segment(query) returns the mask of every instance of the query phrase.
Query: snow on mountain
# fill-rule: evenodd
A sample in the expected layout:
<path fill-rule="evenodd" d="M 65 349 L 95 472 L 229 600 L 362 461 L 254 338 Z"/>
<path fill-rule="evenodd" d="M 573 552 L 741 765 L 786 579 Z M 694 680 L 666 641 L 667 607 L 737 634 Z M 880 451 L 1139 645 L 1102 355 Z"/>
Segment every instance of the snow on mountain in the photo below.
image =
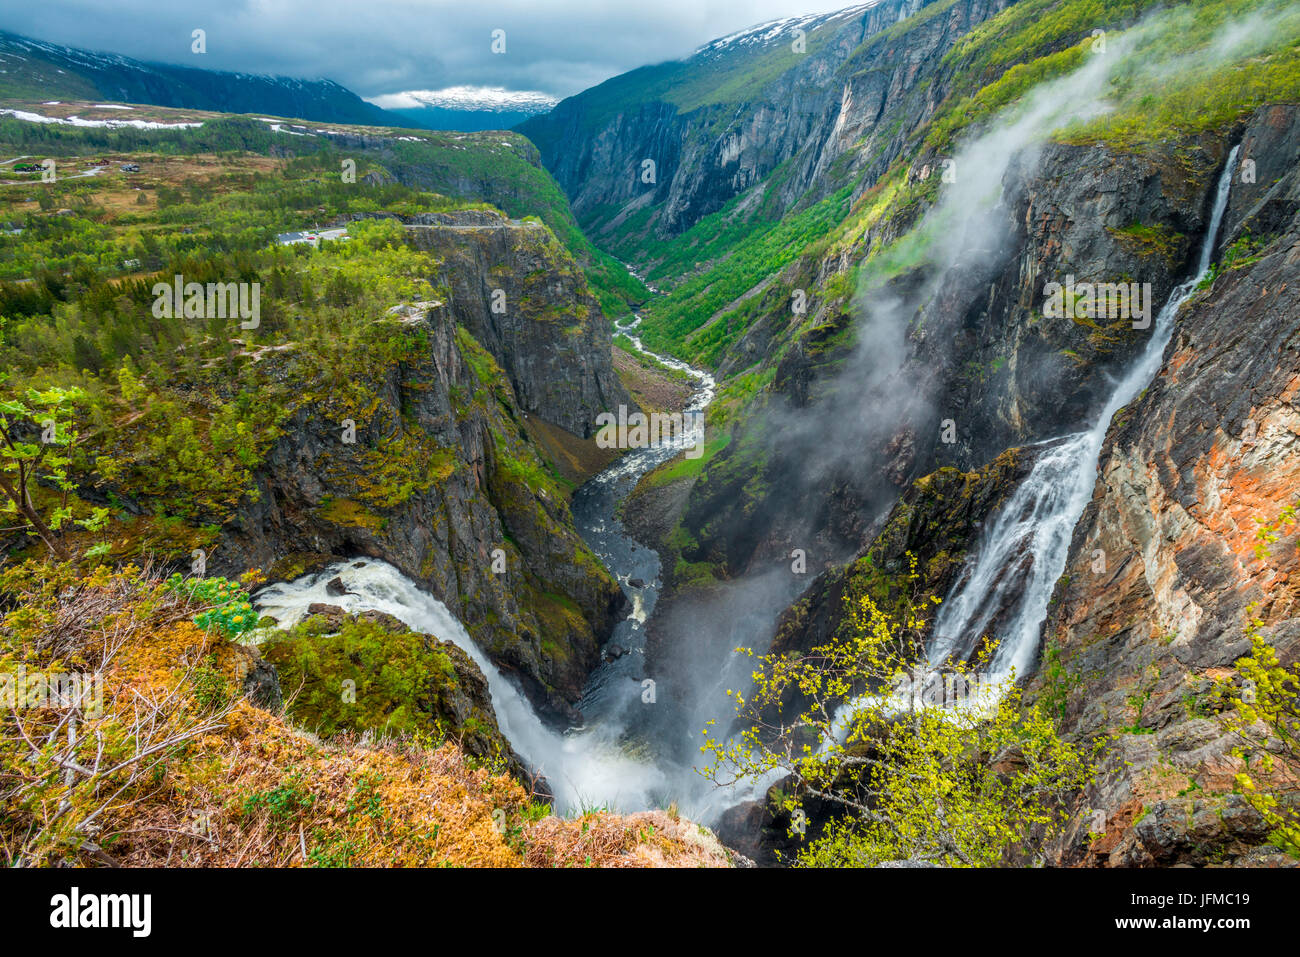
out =
<path fill-rule="evenodd" d="M 487 87 L 460 85 L 437 90 L 413 90 L 367 98 L 368 102 L 386 110 L 412 110 L 430 107 L 447 110 L 521 113 L 532 115 L 549 111 L 559 102 L 557 98 L 539 91 L 511 90 L 501 87 Z"/>
<path fill-rule="evenodd" d="M 799 29 L 806 32 L 823 25 L 853 17 L 877 5 L 882 0 L 871 0 L 869 2 L 828 13 L 812 14 L 783 18 L 764 22 L 706 43 L 694 51 L 691 57 L 704 57 L 727 52 L 743 47 L 755 47 L 770 44 L 777 41 L 787 42 L 793 35 L 794 30 Z"/>
<path fill-rule="evenodd" d="M 75 115 L 65 118 L 51 117 L 27 111 L 0 108 L 0 116 L 8 116 L 22 121 L 46 124 L 64 125 L 85 128 L 108 128 L 113 129 L 127 127 L 145 130 L 172 130 L 202 127 L 203 122 L 188 122 L 168 123 L 131 119 L 109 119 L 105 120 L 85 119 Z"/>

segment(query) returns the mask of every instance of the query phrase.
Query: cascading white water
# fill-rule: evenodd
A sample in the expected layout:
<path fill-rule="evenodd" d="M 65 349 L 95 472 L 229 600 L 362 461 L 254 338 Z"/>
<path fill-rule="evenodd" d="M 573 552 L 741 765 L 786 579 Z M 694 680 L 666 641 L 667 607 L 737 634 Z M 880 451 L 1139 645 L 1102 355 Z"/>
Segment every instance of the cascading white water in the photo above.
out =
<path fill-rule="evenodd" d="M 318 573 L 290 582 L 269 586 L 254 597 L 259 614 L 273 616 L 284 629 L 304 618 L 311 603 L 334 604 L 349 612 L 373 610 L 389 613 L 412 629 L 452 642 L 467 652 L 485 675 L 501 732 L 532 770 L 545 776 L 561 813 L 599 806 L 638 808 L 654 807 L 654 796 L 664 791 L 664 776 L 653 765 L 628 757 L 609 734 L 595 728 L 580 734 L 564 735 L 544 725 L 522 692 L 483 654 L 463 626 L 441 601 L 425 592 L 393 566 L 371 558 L 335 564 Z M 348 589 L 344 595 L 333 595 L 325 585 L 337 576 Z"/>
<path fill-rule="evenodd" d="M 1210 268 L 1229 193 L 1239 148 L 1234 146 L 1220 175 L 1211 216 L 1203 239 L 1196 274 L 1175 289 L 1155 320 L 1153 332 L 1142 354 L 1118 384 L 1091 430 L 1062 438 L 1045 450 L 992 524 L 971 563 L 939 609 L 928 654 L 930 666 L 937 669 L 947 660 L 964 658 L 986 634 L 992 618 L 1000 611 L 1006 611 L 1005 624 L 994 637 L 999 642 L 988 671 L 997 678 L 1024 673 L 1035 657 L 1051 594 L 1065 567 L 1073 532 L 1094 490 L 1098 457 L 1112 418 L 1150 383 L 1160 368 L 1177 313 Z"/>
<path fill-rule="evenodd" d="M 446 606 L 386 562 L 367 559 L 337 563 L 314 575 L 263 589 L 254 599 L 259 610 L 288 628 L 303 618 L 312 602 L 335 604 L 352 613 L 371 609 L 389 613 L 412 628 L 455 643 L 468 653 L 485 675 L 501 732 L 531 768 L 546 777 L 561 813 L 599 805 L 627 811 L 653 807 L 675 798 L 698 819 L 708 819 L 741 800 L 761 794 L 775 778 L 740 782 L 730 788 L 716 789 L 689 769 L 665 769 L 629 753 L 621 738 L 626 727 L 619 719 L 601 722 L 563 734 L 544 725 L 521 690 L 486 657 Z M 1014 603 L 990 672 L 997 677 L 1024 670 L 1034 657 L 1051 590 L 1064 567 L 1073 530 L 1092 492 L 1097 457 L 1110 419 L 1150 381 L 1160 366 L 1177 311 L 1209 268 L 1238 150 L 1233 149 L 1222 175 L 1195 277 L 1177 288 L 1155 320 L 1152 336 L 1137 363 L 1119 383 L 1093 429 L 1052 442 L 993 523 L 976 557 L 939 611 L 929 657 L 934 667 L 953 655 L 965 654 L 1009 600 Z M 652 448 L 628 454 L 592 482 L 610 484 L 631 481 L 680 450 L 679 442 L 672 448 Z M 668 356 L 653 356 L 665 364 L 692 373 L 700 384 L 687 411 L 702 411 L 715 396 L 714 378 Z M 325 584 L 337 576 L 348 590 L 342 595 L 329 594 Z M 649 355 L 634 334 L 635 322 L 618 329 Z M 608 531 L 602 524 L 590 530 L 598 535 Z M 645 621 L 633 611 L 638 627 Z"/>

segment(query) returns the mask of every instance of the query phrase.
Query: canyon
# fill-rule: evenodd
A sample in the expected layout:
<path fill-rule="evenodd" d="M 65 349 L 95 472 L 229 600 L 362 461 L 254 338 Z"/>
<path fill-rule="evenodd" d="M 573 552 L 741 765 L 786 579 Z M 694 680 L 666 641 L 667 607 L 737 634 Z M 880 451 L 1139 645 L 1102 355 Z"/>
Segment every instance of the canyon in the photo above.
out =
<path fill-rule="evenodd" d="M 1240 779 L 1247 768 L 1225 690 L 1261 637 L 1289 669 L 1300 659 L 1297 501 L 1300 422 L 1300 95 L 1296 11 L 1281 3 L 1090 4 L 1081 0 L 878 0 L 843 10 L 760 25 L 605 81 L 504 132 L 401 135 L 375 127 L 318 130 L 309 139 L 249 118 L 205 119 L 185 135 L 185 156 L 243 156 L 220 183 L 251 176 L 214 215 L 257 207 L 347 226 L 356 236 L 309 251 L 209 242 L 230 271 L 263 276 L 265 328 L 225 338 L 198 322 L 180 338 L 76 320 L 136 295 L 126 275 L 109 291 L 6 282 L 6 354 L 38 382 L 86 381 L 96 406 L 83 420 L 95 454 L 78 463 L 77 504 L 104 509 L 108 532 L 69 533 L 121 566 L 145 559 L 181 573 L 196 548 L 208 574 L 247 583 L 254 628 L 235 632 L 221 660 L 271 724 L 303 707 L 286 675 L 310 690 L 311 720 L 366 737 L 400 718 L 529 790 L 510 813 L 652 815 L 713 829 L 720 843 L 672 845 L 711 863 L 787 864 L 846 818 L 811 788 L 794 817 L 791 779 L 767 772 L 718 788 L 706 777 L 701 735 L 741 740 L 758 656 L 801 661 L 862 631 L 861 603 L 898 614 L 931 601 L 910 639 L 918 668 L 974 667 L 1003 682 L 1070 747 L 1099 747 L 1095 775 L 1064 797 L 1060 829 L 1002 850 L 1000 864 L 1067 866 L 1296 866 Z M 149 271 L 181 261 L 201 276 L 191 231 L 203 228 L 198 201 L 151 220 L 175 247 L 141 249 Z M 324 648 L 355 685 L 391 681 L 365 720 L 337 716 Z M 187 432 L 155 454 L 149 432 L 171 437 L 169 418 L 196 422 L 211 455 L 193 466 Z M 69 151 L 125 142 L 122 131 L 59 131 Z M 139 361 L 101 360 L 90 345 L 114 334 L 136 343 Z M 991 778 L 1012 778 L 1025 757 L 1013 748 L 979 757 Z M 778 726 L 813 692 L 798 687 L 762 714 Z M 34 557 L 29 532 L 10 528 L 2 544 L 16 558 Z M 333 183 L 341 154 L 363 167 L 354 191 Z M 630 422 L 689 423 L 643 442 Z M 61 316 L 67 344 L 39 330 L 42 310 Z M 394 678 L 374 649 L 388 647 L 411 671 Z M 845 708 L 880 690 L 846 684 Z M 273 173 L 278 194 L 267 199 L 252 180 Z M 1298 806 L 1283 774 L 1282 805 Z"/>

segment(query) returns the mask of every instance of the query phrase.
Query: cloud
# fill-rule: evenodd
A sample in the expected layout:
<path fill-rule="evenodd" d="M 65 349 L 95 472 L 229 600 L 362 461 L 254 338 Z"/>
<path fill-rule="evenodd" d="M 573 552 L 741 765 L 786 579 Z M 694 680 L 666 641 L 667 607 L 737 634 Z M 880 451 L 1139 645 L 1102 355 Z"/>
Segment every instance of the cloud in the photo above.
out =
<path fill-rule="evenodd" d="M 684 56 L 711 39 L 772 18 L 834 10 L 848 4 L 813 0 L 665 0 L 642 4 L 616 0 L 500 0 L 469 6 L 458 0 L 204 0 L 179 5 L 173 0 L 131 0 L 108 5 L 99 0 L 43 0 L 42 4 L 11 5 L 0 20 L 1 28 L 40 39 L 153 61 L 224 70 L 331 78 L 367 98 L 409 90 L 435 90 L 461 85 L 541 91 L 556 97 L 567 96 L 635 67 Z M 190 52 L 192 29 L 207 31 L 207 54 Z M 506 30 L 506 53 L 492 54 L 490 36 L 495 29 Z"/>

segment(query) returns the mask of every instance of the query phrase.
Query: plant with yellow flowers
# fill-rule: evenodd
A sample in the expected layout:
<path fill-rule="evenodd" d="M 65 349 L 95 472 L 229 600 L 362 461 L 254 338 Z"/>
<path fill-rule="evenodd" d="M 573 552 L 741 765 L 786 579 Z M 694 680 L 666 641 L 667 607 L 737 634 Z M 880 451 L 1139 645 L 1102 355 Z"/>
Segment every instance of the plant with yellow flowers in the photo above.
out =
<path fill-rule="evenodd" d="M 1243 761 L 1244 769 L 1235 776 L 1237 788 L 1271 828 L 1270 842 L 1294 856 L 1300 856 L 1300 664 L 1287 669 L 1280 662 L 1277 650 L 1260 633 L 1262 620 L 1253 616 L 1244 629 L 1251 642 L 1251 652 L 1235 662 L 1236 678 L 1227 692 L 1228 724 L 1241 740 L 1232 753 Z"/>
<path fill-rule="evenodd" d="M 846 636 L 801 654 L 759 656 L 750 697 L 732 691 L 744 730 L 723 740 L 706 728 L 703 750 L 714 758 L 705 775 L 723 786 L 742 779 L 781 783 L 769 795 L 795 823 L 791 832 L 802 831 L 808 818 L 801 805 L 810 800 L 835 809 L 828 825 L 797 852 L 799 866 L 871 866 L 891 859 L 952 866 L 990 866 L 1056 835 L 1069 817 L 1063 798 L 1090 782 L 1095 749 L 1062 741 L 1049 715 L 1024 702 L 1012 679 L 989 682 L 978 671 L 991 650 L 987 646 L 973 664 L 946 667 L 943 674 L 913 667 L 920 657 L 926 610 L 939 600 L 904 601 L 895 617 L 886 616 L 868 594 L 847 602 L 852 625 Z M 904 582 L 915 581 L 914 561 Z"/>

